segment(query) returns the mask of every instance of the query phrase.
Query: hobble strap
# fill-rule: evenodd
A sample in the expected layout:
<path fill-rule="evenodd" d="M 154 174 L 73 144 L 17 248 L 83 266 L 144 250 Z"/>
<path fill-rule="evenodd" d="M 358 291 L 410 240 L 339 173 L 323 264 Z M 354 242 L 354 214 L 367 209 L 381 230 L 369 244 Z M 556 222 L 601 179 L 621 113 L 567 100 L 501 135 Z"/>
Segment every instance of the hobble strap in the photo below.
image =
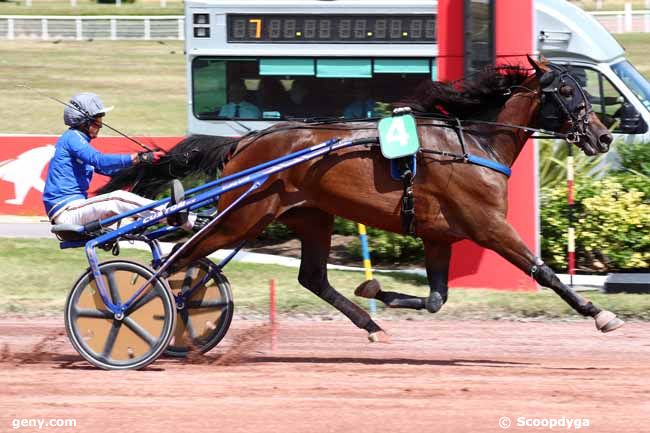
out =
<path fill-rule="evenodd" d="M 403 183 L 403 192 L 401 210 L 401 216 L 402 232 L 409 235 L 414 236 L 415 234 L 415 214 L 413 188 L 413 173 L 408 166 L 402 171 L 401 179 Z"/>

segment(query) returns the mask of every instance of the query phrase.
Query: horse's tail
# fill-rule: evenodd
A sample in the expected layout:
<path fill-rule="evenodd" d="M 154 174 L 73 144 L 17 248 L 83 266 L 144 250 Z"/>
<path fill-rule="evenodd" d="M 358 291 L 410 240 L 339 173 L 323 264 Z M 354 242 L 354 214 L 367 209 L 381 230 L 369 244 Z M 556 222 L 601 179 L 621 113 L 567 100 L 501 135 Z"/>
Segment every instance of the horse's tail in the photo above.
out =
<path fill-rule="evenodd" d="M 228 160 L 230 156 L 240 139 L 239 138 L 202 135 L 191 135 L 179 142 L 155 165 L 130 167 L 122 170 L 113 175 L 109 182 L 96 191 L 99 195 L 120 189 L 130 188 L 132 192 L 147 197 L 154 197 L 164 189 L 170 180 L 178 178 L 184 178 L 191 175 L 200 175 L 215 178 Z"/>

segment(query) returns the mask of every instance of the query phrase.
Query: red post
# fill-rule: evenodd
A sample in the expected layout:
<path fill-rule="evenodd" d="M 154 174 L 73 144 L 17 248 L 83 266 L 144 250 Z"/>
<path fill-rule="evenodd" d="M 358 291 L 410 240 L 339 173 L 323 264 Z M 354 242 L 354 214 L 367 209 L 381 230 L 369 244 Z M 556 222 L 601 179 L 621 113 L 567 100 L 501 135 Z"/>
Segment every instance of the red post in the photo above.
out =
<path fill-rule="evenodd" d="M 494 252 L 483 249 L 467 240 L 454 244 L 449 278 L 451 287 L 486 287 L 510 290 L 536 290 L 536 284 L 534 280 Z M 534 27 L 533 23 L 534 9 L 533 0 L 494 0 L 495 10 L 495 51 L 497 64 L 519 64 L 529 67 L 525 55 L 534 53 L 533 38 Z M 508 220 L 519 234 L 528 247 L 537 255 L 539 248 L 537 236 L 537 170 L 535 145 L 531 142 L 525 146 L 513 167 L 513 174 L 509 182 L 509 205 Z M 440 57 L 439 64 L 439 75 L 446 80 L 460 78 L 455 75 L 459 70 L 462 77 L 464 37 L 463 0 L 439 0 L 439 22 L 438 36 Z"/>
<path fill-rule="evenodd" d="M 451 81 L 461 79 L 464 73 L 464 2 L 460 0 L 438 0 L 437 29 L 437 36 L 439 55 L 437 59 L 438 73 L 438 80 L 443 81 Z"/>
<path fill-rule="evenodd" d="M 275 352 L 276 346 L 277 337 L 276 316 L 276 280 L 271 278 L 270 282 L 269 305 L 269 317 L 271 328 L 271 350 Z"/>
<path fill-rule="evenodd" d="M 271 325 L 275 324 L 276 308 L 276 280 L 271 278 L 270 283 L 269 308 L 269 317 Z"/>
<path fill-rule="evenodd" d="M 533 0 L 495 0 L 495 34 L 496 64 L 520 64 L 526 67 L 530 66 L 526 59 L 526 54 L 534 54 L 533 39 L 534 25 L 533 21 L 534 13 L 534 7 Z"/>
<path fill-rule="evenodd" d="M 575 230 L 573 226 L 574 204 L 575 204 L 574 197 L 574 160 L 572 152 L 572 143 L 568 143 L 569 154 L 567 158 L 567 193 L 569 216 L 568 239 L 567 251 L 568 261 L 568 271 L 570 278 L 570 286 L 573 287 L 573 277 L 575 274 Z"/>

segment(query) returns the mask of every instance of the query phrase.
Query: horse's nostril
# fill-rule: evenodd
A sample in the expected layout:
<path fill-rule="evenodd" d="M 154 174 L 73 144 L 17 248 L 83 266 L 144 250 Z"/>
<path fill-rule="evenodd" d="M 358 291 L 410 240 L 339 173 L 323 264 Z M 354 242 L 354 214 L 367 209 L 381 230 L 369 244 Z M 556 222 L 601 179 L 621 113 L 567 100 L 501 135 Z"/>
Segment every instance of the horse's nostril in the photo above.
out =
<path fill-rule="evenodd" d="M 607 133 L 599 136 L 599 143 L 609 146 L 612 142 L 613 141 L 613 137 L 612 134 L 608 133 Z"/>

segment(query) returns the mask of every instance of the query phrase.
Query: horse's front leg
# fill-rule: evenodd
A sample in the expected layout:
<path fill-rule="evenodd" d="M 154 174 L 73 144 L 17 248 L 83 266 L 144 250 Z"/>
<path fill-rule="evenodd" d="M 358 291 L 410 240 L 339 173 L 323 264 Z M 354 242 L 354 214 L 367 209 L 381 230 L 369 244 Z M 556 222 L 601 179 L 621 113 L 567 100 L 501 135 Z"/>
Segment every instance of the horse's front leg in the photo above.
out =
<path fill-rule="evenodd" d="M 425 263 L 430 290 L 429 297 L 418 297 L 395 292 L 383 291 L 376 280 L 372 280 L 362 283 L 355 291 L 355 295 L 368 298 L 378 299 L 390 308 L 408 308 L 417 310 L 426 308 L 429 312 L 433 313 L 438 312 L 447 299 L 448 291 L 448 272 L 451 253 L 451 245 L 447 244 L 440 244 L 424 241 Z"/>
<path fill-rule="evenodd" d="M 622 326 L 624 322 L 608 311 L 602 310 L 561 282 L 555 273 L 539 258 L 535 257 L 509 223 L 501 218 L 493 221 L 487 226 L 483 226 L 480 233 L 475 236 L 474 240 L 482 246 L 493 250 L 520 269 L 534 278 L 540 285 L 550 288 L 577 312 L 584 316 L 594 317 L 597 329 L 603 332 L 610 332 Z"/>
<path fill-rule="evenodd" d="M 298 208 L 290 210 L 278 220 L 285 224 L 297 234 L 301 241 L 301 261 L 298 280 L 300 284 L 337 309 L 352 321 L 357 327 L 366 331 L 371 342 L 388 342 L 389 337 L 377 323 L 373 321 L 368 313 L 340 293 L 329 283 L 327 275 L 327 259 L 329 255 L 331 244 L 331 233 L 333 225 L 333 216 L 317 209 L 309 208 Z"/>

